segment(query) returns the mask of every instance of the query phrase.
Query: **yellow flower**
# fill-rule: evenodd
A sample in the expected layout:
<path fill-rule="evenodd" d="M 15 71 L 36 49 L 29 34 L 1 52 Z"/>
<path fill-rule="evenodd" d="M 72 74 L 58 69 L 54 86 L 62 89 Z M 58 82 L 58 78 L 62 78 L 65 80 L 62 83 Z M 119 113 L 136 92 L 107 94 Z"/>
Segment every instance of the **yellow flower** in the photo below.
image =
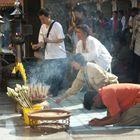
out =
<path fill-rule="evenodd" d="M 26 83 L 27 78 L 26 75 L 25 70 L 22 63 L 17 63 L 17 65 L 13 68 L 12 73 L 14 74 L 19 71 L 20 72 L 25 83 Z"/>

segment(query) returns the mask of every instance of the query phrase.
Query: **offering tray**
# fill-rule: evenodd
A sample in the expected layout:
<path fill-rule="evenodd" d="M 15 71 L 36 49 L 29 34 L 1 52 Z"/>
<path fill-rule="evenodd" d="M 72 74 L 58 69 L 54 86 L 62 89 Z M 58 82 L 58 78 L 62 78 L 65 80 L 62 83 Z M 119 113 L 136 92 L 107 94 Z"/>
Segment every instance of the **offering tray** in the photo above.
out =
<path fill-rule="evenodd" d="M 44 110 L 41 110 L 30 113 L 28 113 L 29 123 L 30 126 L 33 127 L 42 127 L 42 126 L 47 127 L 51 127 L 55 128 L 54 127 L 59 129 L 61 128 L 68 129 L 70 124 L 70 116 L 71 116 L 70 112 L 64 110 L 56 109 L 48 109 Z"/>

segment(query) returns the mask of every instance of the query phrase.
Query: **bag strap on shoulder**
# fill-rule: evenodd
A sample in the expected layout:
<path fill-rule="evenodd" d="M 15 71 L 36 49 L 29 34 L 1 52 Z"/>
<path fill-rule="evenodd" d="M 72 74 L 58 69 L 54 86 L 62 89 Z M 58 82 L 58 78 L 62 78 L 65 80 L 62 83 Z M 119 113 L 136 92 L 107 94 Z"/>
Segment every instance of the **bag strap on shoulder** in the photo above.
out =
<path fill-rule="evenodd" d="M 51 31 L 52 27 L 55 22 L 54 20 L 50 25 L 48 29 L 48 31 L 46 36 L 48 39 L 49 35 L 50 31 Z M 45 43 L 44 49 L 46 49 L 46 47 L 47 43 Z"/>
<path fill-rule="evenodd" d="M 55 22 L 54 20 L 50 25 L 47 33 L 46 37 L 48 37 L 53 25 Z"/>

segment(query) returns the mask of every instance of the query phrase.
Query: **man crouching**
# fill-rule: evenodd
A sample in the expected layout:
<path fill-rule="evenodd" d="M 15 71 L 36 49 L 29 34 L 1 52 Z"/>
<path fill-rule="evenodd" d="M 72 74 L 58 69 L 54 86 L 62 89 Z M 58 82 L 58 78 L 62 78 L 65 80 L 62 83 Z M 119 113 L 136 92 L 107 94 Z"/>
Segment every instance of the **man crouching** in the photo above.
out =
<path fill-rule="evenodd" d="M 101 126 L 114 124 L 119 125 L 124 125 L 128 126 L 133 125 L 140 125 L 140 85 L 136 84 L 124 83 L 120 83 L 122 84 L 114 84 L 103 87 L 99 89 L 99 94 L 98 94 L 90 99 L 89 103 L 90 105 L 98 108 L 104 105 L 105 106 L 106 106 L 108 112 L 106 117 L 102 118 L 103 119 L 93 118 L 93 119 L 89 121 L 89 125 L 94 126 Z"/>

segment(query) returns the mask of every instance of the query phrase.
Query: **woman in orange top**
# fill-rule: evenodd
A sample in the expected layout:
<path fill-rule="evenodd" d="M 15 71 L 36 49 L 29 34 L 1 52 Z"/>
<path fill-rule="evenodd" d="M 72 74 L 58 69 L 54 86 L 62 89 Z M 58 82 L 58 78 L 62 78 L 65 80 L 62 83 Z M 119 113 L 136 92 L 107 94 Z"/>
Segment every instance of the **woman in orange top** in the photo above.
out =
<path fill-rule="evenodd" d="M 103 87 L 99 89 L 99 94 L 92 98 L 90 104 L 98 108 L 104 105 L 105 106 L 106 106 L 108 112 L 106 117 L 101 119 L 99 119 L 95 118 L 89 121 L 89 125 L 96 126 L 101 126 L 114 124 L 121 125 L 140 125 L 140 85 L 136 84 L 124 83 L 120 83 L 122 84 L 114 84 Z"/>

